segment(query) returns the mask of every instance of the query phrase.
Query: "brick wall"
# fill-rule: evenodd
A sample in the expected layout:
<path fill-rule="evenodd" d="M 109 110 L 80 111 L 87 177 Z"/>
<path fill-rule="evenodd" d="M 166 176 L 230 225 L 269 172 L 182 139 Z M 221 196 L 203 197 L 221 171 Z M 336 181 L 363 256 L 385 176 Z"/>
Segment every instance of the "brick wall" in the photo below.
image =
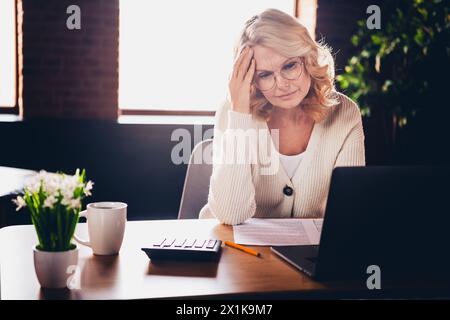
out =
<path fill-rule="evenodd" d="M 119 0 L 18 0 L 19 16 L 23 8 L 23 18 L 22 28 L 19 32 L 19 40 L 22 36 L 22 60 L 23 76 L 21 82 L 23 113 L 24 119 L 37 118 L 59 118 L 115 120 L 117 116 L 118 90 L 118 52 Z M 77 4 L 81 9 L 81 30 L 69 30 L 66 26 L 66 21 L 69 16 L 66 12 L 67 7 L 72 4 Z"/>

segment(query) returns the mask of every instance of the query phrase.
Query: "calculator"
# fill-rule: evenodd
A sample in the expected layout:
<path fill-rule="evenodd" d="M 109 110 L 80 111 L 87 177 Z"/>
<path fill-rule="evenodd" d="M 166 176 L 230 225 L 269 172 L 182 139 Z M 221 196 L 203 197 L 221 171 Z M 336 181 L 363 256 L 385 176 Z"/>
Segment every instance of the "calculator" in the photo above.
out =
<path fill-rule="evenodd" d="M 220 257 L 222 241 L 215 239 L 176 238 L 163 238 L 155 242 L 150 246 L 145 248 L 141 248 L 151 260 L 181 260 L 204 261 L 209 261 L 216 260 Z"/>

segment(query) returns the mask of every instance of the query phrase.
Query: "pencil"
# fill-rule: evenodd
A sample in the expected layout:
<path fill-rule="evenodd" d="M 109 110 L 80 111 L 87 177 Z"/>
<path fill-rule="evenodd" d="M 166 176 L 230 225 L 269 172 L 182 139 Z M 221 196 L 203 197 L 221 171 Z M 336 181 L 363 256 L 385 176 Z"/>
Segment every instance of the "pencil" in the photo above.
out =
<path fill-rule="evenodd" d="M 258 257 L 261 255 L 260 253 L 256 251 L 241 245 L 235 243 L 230 241 L 224 241 L 225 245 L 232 247 L 250 254 Z"/>

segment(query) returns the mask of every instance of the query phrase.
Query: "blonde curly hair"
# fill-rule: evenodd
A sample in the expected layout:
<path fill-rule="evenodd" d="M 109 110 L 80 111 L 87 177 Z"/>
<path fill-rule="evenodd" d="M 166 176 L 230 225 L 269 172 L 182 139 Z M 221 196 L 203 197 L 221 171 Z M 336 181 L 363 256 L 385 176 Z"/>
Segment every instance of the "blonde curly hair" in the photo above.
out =
<path fill-rule="evenodd" d="M 300 106 L 311 118 L 318 122 L 326 118 L 329 108 L 338 103 L 335 93 L 334 80 L 334 64 L 330 48 L 321 41 L 317 42 L 312 39 L 306 28 L 296 18 L 276 9 L 268 9 L 254 16 L 246 22 L 234 49 L 235 59 L 244 47 L 259 45 L 270 48 L 287 57 L 302 57 L 307 74 L 311 77 L 311 85 L 309 91 Z M 253 115 L 260 119 L 268 120 L 273 109 L 272 105 L 256 87 L 251 93 L 250 100 L 250 105 Z"/>

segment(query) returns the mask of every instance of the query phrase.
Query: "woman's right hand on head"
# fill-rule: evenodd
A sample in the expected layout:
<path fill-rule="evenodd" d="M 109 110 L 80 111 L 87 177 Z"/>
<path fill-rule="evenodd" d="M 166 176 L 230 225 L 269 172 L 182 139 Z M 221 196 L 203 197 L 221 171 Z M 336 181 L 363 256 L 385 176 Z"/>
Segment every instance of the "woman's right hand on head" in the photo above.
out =
<path fill-rule="evenodd" d="M 241 53 L 235 62 L 233 67 L 233 71 L 230 77 L 228 86 L 231 105 L 232 110 L 237 112 L 249 114 L 250 112 L 250 96 L 253 76 L 255 71 L 255 60 L 253 57 L 253 48 L 246 47 Z"/>

